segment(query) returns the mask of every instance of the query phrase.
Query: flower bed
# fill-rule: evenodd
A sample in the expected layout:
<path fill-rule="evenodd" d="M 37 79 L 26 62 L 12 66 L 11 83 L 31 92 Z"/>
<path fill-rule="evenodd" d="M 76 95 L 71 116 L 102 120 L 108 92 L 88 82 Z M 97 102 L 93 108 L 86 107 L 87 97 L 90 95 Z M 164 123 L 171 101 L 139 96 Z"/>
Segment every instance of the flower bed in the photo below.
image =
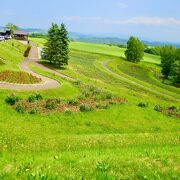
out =
<path fill-rule="evenodd" d="M 22 72 L 10 71 L 7 70 L 5 71 L 0 72 L 0 81 L 3 82 L 13 83 L 20 84 L 31 84 L 40 83 L 41 81 L 41 79 L 34 76 L 30 74 L 25 72 Z"/>

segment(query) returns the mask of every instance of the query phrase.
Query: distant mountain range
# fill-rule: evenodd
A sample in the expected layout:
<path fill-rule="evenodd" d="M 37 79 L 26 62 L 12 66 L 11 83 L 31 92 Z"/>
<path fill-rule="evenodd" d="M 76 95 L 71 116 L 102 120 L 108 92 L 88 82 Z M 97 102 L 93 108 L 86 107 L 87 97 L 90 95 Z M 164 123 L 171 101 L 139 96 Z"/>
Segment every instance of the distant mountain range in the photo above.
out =
<path fill-rule="evenodd" d="M 126 45 L 128 38 L 109 37 L 103 36 L 105 37 L 101 36 L 80 34 L 82 33 L 76 33 L 70 32 L 69 34 L 70 38 L 71 38 L 76 41 L 85 42 L 95 43 L 106 44 L 113 44 L 117 45 L 121 44 L 122 45 Z M 151 46 L 161 46 L 169 44 L 170 45 L 177 46 L 175 47 L 180 48 L 180 43 L 166 42 L 155 41 L 149 40 L 143 40 L 141 41 L 145 44 L 147 44 Z"/>
<path fill-rule="evenodd" d="M 126 37 L 121 38 L 117 37 L 102 36 L 98 35 L 85 34 L 81 33 L 69 32 L 69 38 L 75 41 L 85 42 L 94 43 L 105 44 L 126 45 L 128 38 Z M 179 43 L 169 42 L 154 41 L 152 40 L 142 39 L 142 42 L 150 45 L 151 46 L 162 46 L 168 44 L 175 46 L 178 48 L 180 48 L 180 41 Z M 47 30 L 43 29 L 35 28 L 20 28 L 21 30 L 26 31 L 30 33 L 43 34 L 47 34 Z M 3 29 L 2 25 L 1 27 L 0 25 L 0 29 Z"/>

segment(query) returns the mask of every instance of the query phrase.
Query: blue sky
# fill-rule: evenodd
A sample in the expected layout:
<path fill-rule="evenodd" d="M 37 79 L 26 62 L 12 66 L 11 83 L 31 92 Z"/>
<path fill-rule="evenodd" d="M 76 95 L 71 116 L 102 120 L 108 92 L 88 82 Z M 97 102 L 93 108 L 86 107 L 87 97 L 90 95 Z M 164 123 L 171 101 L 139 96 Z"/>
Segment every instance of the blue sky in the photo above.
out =
<path fill-rule="evenodd" d="M 52 22 L 60 23 L 62 22 L 66 23 L 69 31 L 83 33 L 105 35 L 123 37 L 133 35 L 142 38 L 165 41 L 180 42 L 180 0 L 32 0 L 28 1 L 24 0 L 13 0 L 9 1 L 2 1 L 0 7 L 0 25 L 4 25 L 10 22 L 14 23 L 21 27 L 25 27 L 48 28 Z"/>

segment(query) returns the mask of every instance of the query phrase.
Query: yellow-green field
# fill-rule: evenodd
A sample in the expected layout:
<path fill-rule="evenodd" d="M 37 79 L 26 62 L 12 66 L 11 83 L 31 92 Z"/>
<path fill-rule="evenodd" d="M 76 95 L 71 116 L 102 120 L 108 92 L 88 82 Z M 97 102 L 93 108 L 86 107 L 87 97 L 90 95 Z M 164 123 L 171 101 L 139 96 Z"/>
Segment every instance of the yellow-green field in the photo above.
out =
<path fill-rule="evenodd" d="M 126 99 L 126 104 L 115 104 L 104 110 L 97 111 L 69 113 L 53 112 L 46 114 L 21 114 L 17 112 L 10 106 L 5 103 L 6 96 L 12 92 L 21 98 L 27 99 L 33 92 L 24 91 L 0 90 L 0 179 L 178 179 L 180 176 L 180 157 L 179 153 L 180 149 L 180 126 L 178 117 L 168 115 L 154 110 L 155 106 L 159 105 L 166 108 L 173 106 L 180 107 L 180 90 L 173 86 L 165 84 L 158 78 L 161 70 L 160 65 L 160 57 L 146 54 L 143 61 L 138 64 L 133 64 L 124 60 L 124 49 L 113 46 L 92 44 L 76 42 L 70 43 L 70 58 L 68 66 L 61 70 L 48 66 L 53 69 L 76 79 L 86 85 L 92 85 L 121 98 Z M 41 91 L 35 92 L 41 94 L 44 99 L 53 98 L 60 98 L 64 100 L 75 99 L 81 95 L 82 89 L 73 83 L 56 75 L 52 74 L 32 65 L 32 70 L 48 77 L 55 79 L 61 83 L 61 87 L 57 89 Z M 18 65 L 23 59 L 23 51 L 27 48 L 23 46 L 20 49 L 11 47 L 11 41 L 4 44 L 0 44 L 0 57 L 5 60 L 5 64 L 0 65 L 0 70 L 19 70 Z M 39 38 L 30 39 L 42 47 L 46 40 Z M 148 103 L 148 106 L 143 108 L 138 106 L 139 102 Z"/>

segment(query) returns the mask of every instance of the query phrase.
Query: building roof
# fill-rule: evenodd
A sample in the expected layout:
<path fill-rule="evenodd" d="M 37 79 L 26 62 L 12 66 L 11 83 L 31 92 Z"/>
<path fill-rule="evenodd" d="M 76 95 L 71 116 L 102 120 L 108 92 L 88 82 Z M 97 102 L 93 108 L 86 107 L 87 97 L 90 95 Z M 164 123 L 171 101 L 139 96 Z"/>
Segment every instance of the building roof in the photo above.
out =
<path fill-rule="evenodd" d="M 28 36 L 29 33 L 24 31 L 16 30 L 14 30 L 14 35 L 21 35 Z"/>

